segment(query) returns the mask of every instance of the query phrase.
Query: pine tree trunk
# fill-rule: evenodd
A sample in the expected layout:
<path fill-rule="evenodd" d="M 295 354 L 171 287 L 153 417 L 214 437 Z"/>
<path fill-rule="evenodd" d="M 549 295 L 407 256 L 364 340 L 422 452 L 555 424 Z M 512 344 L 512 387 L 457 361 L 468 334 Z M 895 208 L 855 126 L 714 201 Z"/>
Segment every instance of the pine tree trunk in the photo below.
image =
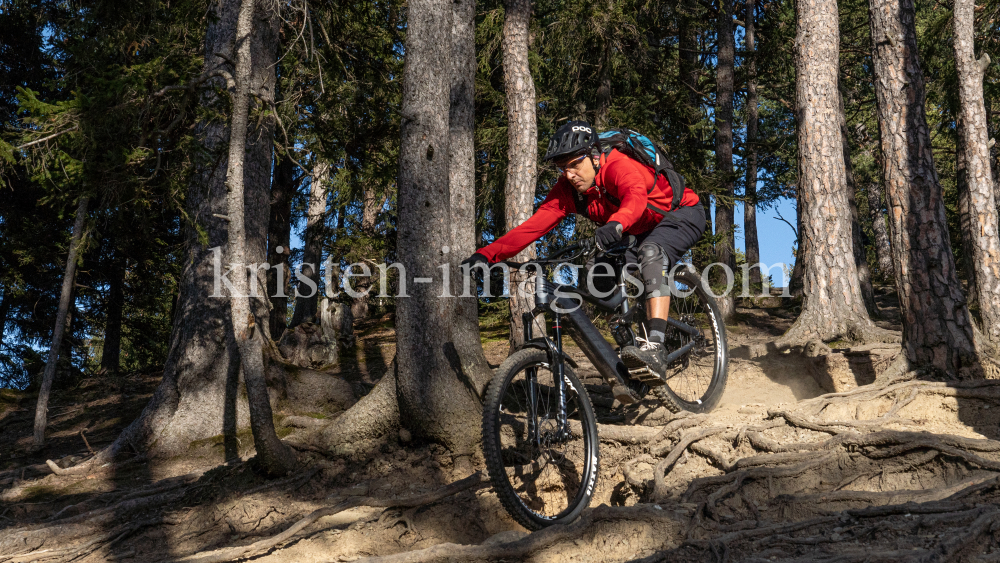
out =
<path fill-rule="evenodd" d="M 956 145 L 956 185 L 958 196 L 958 208 L 962 254 L 963 273 L 965 274 L 967 285 L 965 294 L 969 304 L 977 304 L 979 300 L 977 278 L 977 271 L 973 246 L 975 238 L 974 227 L 975 212 L 972 205 L 968 184 L 966 154 L 962 147 L 963 127 L 962 121 L 959 117 L 956 121 L 956 128 L 959 141 Z"/>
<path fill-rule="evenodd" d="M 870 179 L 866 182 L 869 213 L 873 232 L 877 263 L 877 273 L 880 279 L 884 281 L 894 280 L 894 276 L 891 247 L 889 237 L 881 183 L 875 179 Z"/>
<path fill-rule="evenodd" d="M 374 185 L 365 188 L 362 194 L 362 210 L 361 231 L 370 241 L 377 236 L 376 227 L 379 214 L 386 201 L 385 197 L 380 197 Z M 355 319 L 362 320 L 368 318 L 370 294 L 355 299 L 352 305 L 352 312 Z M 354 285 L 357 291 L 364 292 L 377 281 L 373 276 L 359 278 L 354 276 Z M 345 209 L 341 208 L 338 217 L 338 225 L 342 224 Z M 372 246 L 367 246 L 366 251 L 370 257 Z M 341 233 L 342 226 L 338 226 L 338 233 Z"/>
<path fill-rule="evenodd" d="M 97 461 L 138 452 L 151 456 L 168 456 L 186 452 L 191 441 L 223 434 L 227 457 L 237 456 L 236 430 L 249 423 L 249 408 L 240 398 L 240 355 L 233 336 L 230 304 L 223 285 L 213 283 L 227 271 L 221 249 L 227 245 L 228 233 L 226 187 L 230 125 L 225 119 L 200 122 L 194 131 L 207 153 L 213 156 L 194 170 L 184 205 L 192 222 L 184 224 L 186 266 L 179 284 L 170 346 L 161 383 L 139 418 L 132 423 Z M 244 164 L 246 261 L 252 264 L 266 261 L 274 121 L 265 118 L 246 134 L 246 155 Z M 255 91 L 254 99 L 274 100 L 279 18 L 271 3 L 260 0 L 260 14 L 253 29 L 251 85 Z M 226 0 L 212 5 L 205 41 L 205 70 L 220 68 L 235 71 L 227 60 L 236 60 L 232 48 L 240 1 Z M 222 101 L 212 89 L 205 89 L 200 103 L 216 112 Z M 263 298 L 250 302 L 257 320 L 268 316 Z M 256 332 L 268 331 L 268 323 L 256 322 Z M 232 271 L 224 278 L 231 281 L 235 275 Z M 262 273 L 258 279 L 264 286 L 265 277 Z M 260 287 L 261 298 L 266 287 Z M 216 277 L 216 263 L 220 269 Z"/>
<path fill-rule="evenodd" d="M 998 213 L 1000 213 L 1000 147 L 996 143 L 996 129 L 993 123 L 992 99 L 984 96 L 984 105 L 988 142 L 989 161 L 991 166 L 992 177 L 994 181 L 994 198 L 997 205 Z"/>
<path fill-rule="evenodd" d="M 870 272 L 864 247 L 863 233 L 856 198 L 857 189 L 851 156 L 848 130 L 842 92 L 838 88 L 839 110 L 839 122 L 843 152 L 843 157 L 846 185 L 846 193 L 850 212 L 853 253 L 856 271 L 859 278 L 859 285 L 864 304 L 869 317 L 876 318 L 880 315 L 875 301 Z"/>
<path fill-rule="evenodd" d="M 946 221 L 942 191 L 934 166 L 924 106 L 925 96 L 915 29 L 915 12 L 912 0 L 870 0 L 870 17 L 875 83 L 891 240 L 903 321 L 903 344 L 906 359 L 913 366 L 929 366 L 949 376 L 981 376 L 974 340 L 973 327 L 956 273 Z"/>
<path fill-rule="evenodd" d="M 452 277 L 453 311 L 452 330 L 453 340 L 466 380 L 471 381 L 477 394 L 481 395 L 492 376 L 492 372 L 481 345 L 478 319 L 478 300 L 475 296 L 474 282 L 470 284 L 470 296 L 464 297 L 466 279 L 461 274 L 459 262 L 476 251 L 476 232 L 474 134 L 475 111 L 474 94 L 476 65 L 475 42 L 475 0 L 457 0 L 453 5 L 452 46 L 449 131 L 450 170 L 449 175 L 452 244 L 449 255 Z"/>
<path fill-rule="evenodd" d="M 756 290 L 762 283 L 761 270 L 756 264 L 760 262 L 756 212 L 758 171 L 757 166 L 758 106 L 756 70 L 755 19 L 755 0 L 746 0 L 745 31 L 745 42 L 747 54 L 747 124 L 745 156 L 746 174 L 744 213 L 745 261 L 750 267 L 749 274 L 751 286 Z"/>
<path fill-rule="evenodd" d="M 236 27 L 236 66 L 234 76 L 237 89 L 234 97 L 226 178 L 229 233 L 226 256 L 228 264 L 233 264 L 236 270 L 232 276 L 233 292 L 230 298 L 231 319 L 233 336 L 237 344 L 249 406 L 250 424 L 258 459 L 266 472 L 273 475 L 283 475 L 293 469 L 296 462 L 294 454 L 278 438 L 275 432 L 271 407 L 265 379 L 265 357 L 263 349 L 266 332 L 256 329 L 257 325 L 264 326 L 263 319 L 255 315 L 251 306 L 250 285 L 246 268 L 248 261 L 247 241 L 248 235 L 245 223 L 244 163 L 248 125 L 249 101 L 251 90 L 251 36 L 254 20 L 254 0 L 242 0 Z"/>
<path fill-rule="evenodd" d="M 271 188 L 270 210 L 268 228 L 268 263 L 272 266 L 268 271 L 268 295 L 271 301 L 272 308 L 269 315 L 270 336 L 275 340 L 279 340 L 287 325 L 288 292 L 291 275 L 289 264 L 292 199 L 296 190 L 294 173 L 296 165 L 288 155 L 280 157 Z"/>
<path fill-rule="evenodd" d="M 801 167 L 799 167 L 799 173 L 797 181 L 796 194 L 796 226 L 797 244 L 795 252 L 795 262 L 793 266 L 789 283 L 789 291 L 794 298 L 798 298 L 803 297 L 804 279 L 804 264 L 806 263 L 808 254 L 803 233 L 803 222 L 802 213 L 803 201 L 802 188 Z M 801 124 L 797 123 L 797 127 Z"/>
<path fill-rule="evenodd" d="M 69 310 L 71 305 L 77 262 L 83 234 L 84 224 L 88 209 L 89 197 L 84 196 L 79 200 L 64 274 L 56 320 L 47 360 L 45 367 L 40 390 L 38 396 L 34 421 L 33 448 L 40 448 L 44 445 L 47 422 L 47 406 L 55 374 Z"/>
<path fill-rule="evenodd" d="M 608 127 L 608 119 L 611 103 L 611 66 L 612 46 L 611 35 L 613 31 L 608 27 L 602 30 L 604 42 L 599 63 L 598 74 L 598 88 L 596 92 L 596 101 L 597 105 L 594 116 L 593 126 L 600 131 Z M 608 0 L 606 6 L 607 14 L 613 13 L 615 0 Z M 608 18 L 609 23 L 612 18 Z"/>
<path fill-rule="evenodd" d="M 706 153 L 701 135 L 697 128 L 701 120 L 701 98 L 697 92 L 699 75 L 698 55 L 700 50 L 698 25 L 699 17 L 702 11 L 697 0 L 681 0 L 678 9 L 678 81 L 682 86 L 681 120 L 684 126 L 679 144 L 679 148 L 688 164 L 686 181 L 696 189 L 703 185 L 700 173 L 707 168 Z M 692 252 L 692 262 L 699 271 L 715 261 L 713 245 L 706 242 L 695 246 Z M 706 239 L 711 239 L 713 232 L 710 196 L 706 193 L 700 196 L 705 212 Z"/>
<path fill-rule="evenodd" d="M 481 418 L 480 392 L 492 373 L 481 365 L 486 359 L 466 356 L 474 345 L 482 355 L 472 309 L 462 306 L 469 301 L 449 297 L 461 275 L 456 263 L 466 256 L 474 231 L 474 191 L 472 181 L 472 103 L 474 62 L 468 59 L 474 39 L 474 0 L 410 0 L 404 73 L 398 193 L 398 249 L 405 272 L 407 298 L 396 301 L 397 354 L 389 372 L 373 390 L 322 433 L 323 445 L 334 451 L 354 451 L 403 426 L 412 436 L 443 444 L 456 455 L 470 455 L 481 436 L 477 425 L 468 423 Z M 453 53 L 461 54 L 460 60 L 454 60 Z M 438 48 L 451 43 L 452 49 Z"/>
<path fill-rule="evenodd" d="M 801 228 L 799 233 L 800 247 L 805 246 L 808 254 L 803 262 L 803 310 L 791 328 L 779 341 L 780 345 L 799 344 L 814 340 L 848 339 L 855 341 L 866 341 L 874 338 L 878 330 L 870 320 L 864 305 L 854 258 L 852 227 L 840 118 L 838 9 L 836 3 L 825 0 L 800 0 L 797 6 L 796 119 L 798 137 Z"/>
<path fill-rule="evenodd" d="M 314 165 L 311 177 L 310 195 L 307 210 L 307 222 L 302 266 L 301 271 L 304 277 L 310 278 L 318 289 L 323 256 L 323 244 L 325 232 L 325 223 L 327 208 L 327 192 L 326 185 L 329 179 L 330 167 L 328 162 L 317 159 Z M 294 312 L 290 327 L 294 327 L 304 322 L 317 322 L 317 305 L 319 297 L 319 290 L 314 291 L 305 284 L 300 283 L 296 295 Z"/>
<path fill-rule="evenodd" d="M 736 267 L 733 198 L 733 118 L 735 41 L 733 25 L 733 0 L 720 0 L 720 7 L 717 20 L 718 56 L 716 106 L 715 111 L 716 137 L 716 172 L 719 185 L 716 198 L 715 235 L 723 237 L 716 242 L 716 260 L 734 272 Z M 728 323 L 735 313 L 735 302 L 731 292 L 717 299 L 723 317 Z M 721 268 L 715 267 L 712 273 L 721 274 Z"/>
<path fill-rule="evenodd" d="M 118 249 L 114 248 L 109 281 L 109 296 L 107 304 L 105 319 L 105 330 L 101 361 L 101 370 L 113 374 L 119 370 L 121 345 L 122 321 L 124 302 L 124 281 L 126 270 L 125 260 Z"/>
<path fill-rule="evenodd" d="M 534 210 L 537 152 L 537 128 L 535 112 L 535 90 L 530 71 L 528 57 L 529 50 L 528 37 L 531 14 L 531 0 L 506 0 L 502 45 L 508 124 L 508 166 L 505 189 L 505 218 L 507 231 L 514 228 L 529 218 Z M 532 288 L 518 272 L 510 271 L 510 350 L 523 343 L 523 326 L 522 315 L 533 308 L 533 298 L 529 292 Z M 535 247 L 533 243 L 515 257 L 513 261 L 526 261 L 536 258 Z"/>
<path fill-rule="evenodd" d="M 441 49 L 441 45 L 452 45 L 453 0 L 410 0 L 409 7 L 402 105 L 402 115 L 398 190 L 398 248 L 406 277 L 415 283 L 407 284 L 408 298 L 398 300 L 396 318 L 397 340 L 396 382 L 400 421 L 415 437 L 444 444 L 456 455 L 470 455 L 480 438 L 478 425 L 469 423 L 481 417 L 481 407 L 474 391 L 456 367 L 462 363 L 453 338 L 454 298 L 441 296 L 452 286 L 444 283 L 441 267 L 443 261 L 451 261 L 450 250 L 452 245 L 450 197 L 450 93 L 453 80 L 445 69 L 452 69 L 451 49 Z M 420 278 L 432 280 L 428 283 L 417 283 Z"/>
<path fill-rule="evenodd" d="M 374 236 L 377 219 L 385 200 L 380 198 L 374 186 L 364 189 L 362 197 L 362 217 L 361 228 L 363 233 L 368 236 Z"/>
<path fill-rule="evenodd" d="M 963 232 L 963 238 L 969 237 L 976 273 L 978 307 L 982 330 L 991 341 L 1000 344 L 1000 241 L 992 172 L 990 167 L 983 86 L 984 68 L 974 57 L 974 0 L 955 0 L 953 16 L 954 24 L 954 46 L 959 87 L 960 119 L 962 125 L 958 142 L 964 159 L 971 229 Z M 982 61 L 988 63 L 988 56 Z"/>

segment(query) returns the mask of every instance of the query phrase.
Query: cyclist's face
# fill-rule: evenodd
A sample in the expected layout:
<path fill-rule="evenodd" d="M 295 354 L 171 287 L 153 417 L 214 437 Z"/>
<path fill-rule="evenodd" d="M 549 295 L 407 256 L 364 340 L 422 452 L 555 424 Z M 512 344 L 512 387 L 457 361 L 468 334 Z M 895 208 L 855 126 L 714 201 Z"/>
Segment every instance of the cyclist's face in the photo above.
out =
<path fill-rule="evenodd" d="M 578 192 L 583 193 L 590 189 L 593 185 L 596 175 L 596 171 L 592 159 L 586 156 L 579 156 L 561 161 L 556 164 L 558 170 L 574 187 Z"/>

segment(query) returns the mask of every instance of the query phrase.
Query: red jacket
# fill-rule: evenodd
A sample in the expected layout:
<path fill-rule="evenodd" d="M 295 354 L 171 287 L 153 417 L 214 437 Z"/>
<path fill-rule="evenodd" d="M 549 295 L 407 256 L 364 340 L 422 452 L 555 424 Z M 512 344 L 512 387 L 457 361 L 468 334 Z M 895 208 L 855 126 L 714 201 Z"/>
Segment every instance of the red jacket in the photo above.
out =
<path fill-rule="evenodd" d="M 665 211 L 671 211 L 673 188 L 662 174 L 657 180 L 655 188 L 649 192 L 653 184 L 653 170 L 615 150 L 601 156 L 600 167 L 594 185 L 581 196 L 564 177 L 560 177 L 536 212 L 524 222 L 479 251 L 491 264 L 510 258 L 547 233 L 571 213 L 579 213 L 602 225 L 612 221 L 620 222 L 625 233 L 637 235 L 649 233 L 659 222 L 664 215 L 648 208 L 647 204 Z M 685 186 L 680 207 L 692 206 L 699 203 L 698 195 Z"/>

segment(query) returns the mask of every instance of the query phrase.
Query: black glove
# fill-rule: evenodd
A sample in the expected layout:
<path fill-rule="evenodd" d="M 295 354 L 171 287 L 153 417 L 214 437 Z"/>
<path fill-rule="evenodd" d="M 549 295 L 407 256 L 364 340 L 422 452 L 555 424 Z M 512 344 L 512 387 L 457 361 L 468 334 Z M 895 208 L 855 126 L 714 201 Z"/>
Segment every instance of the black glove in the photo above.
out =
<path fill-rule="evenodd" d="M 485 256 L 477 252 L 468 258 L 461 263 L 462 266 L 468 265 L 470 269 L 479 263 L 483 263 L 489 266 L 489 262 Z"/>
<path fill-rule="evenodd" d="M 595 238 L 600 249 L 605 250 L 621 240 L 623 230 L 621 224 L 615 221 L 612 221 L 600 227 L 595 231 Z"/>

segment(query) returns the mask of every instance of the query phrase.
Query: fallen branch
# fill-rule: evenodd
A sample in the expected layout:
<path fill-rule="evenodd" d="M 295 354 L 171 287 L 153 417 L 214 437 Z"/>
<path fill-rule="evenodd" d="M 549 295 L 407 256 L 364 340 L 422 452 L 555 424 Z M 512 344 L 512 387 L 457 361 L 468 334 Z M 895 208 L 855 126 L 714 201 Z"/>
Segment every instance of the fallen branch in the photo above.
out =
<path fill-rule="evenodd" d="M 206 553 L 195 554 L 174 561 L 188 563 L 217 563 L 256 556 L 289 539 L 302 530 L 322 517 L 331 516 L 348 509 L 361 506 L 384 507 L 404 507 L 409 508 L 421 506 L 478 486 L 484 483 L 482 474 L 478 472 L 466 478 L 448 485 L 435 491 L 397 499 L 389 499 L 361 496 L 351 496 L 332 506 L 316 510 L 300 520 L 284 531 L 280 533 L 245 546 L 239 546 Z"/>

